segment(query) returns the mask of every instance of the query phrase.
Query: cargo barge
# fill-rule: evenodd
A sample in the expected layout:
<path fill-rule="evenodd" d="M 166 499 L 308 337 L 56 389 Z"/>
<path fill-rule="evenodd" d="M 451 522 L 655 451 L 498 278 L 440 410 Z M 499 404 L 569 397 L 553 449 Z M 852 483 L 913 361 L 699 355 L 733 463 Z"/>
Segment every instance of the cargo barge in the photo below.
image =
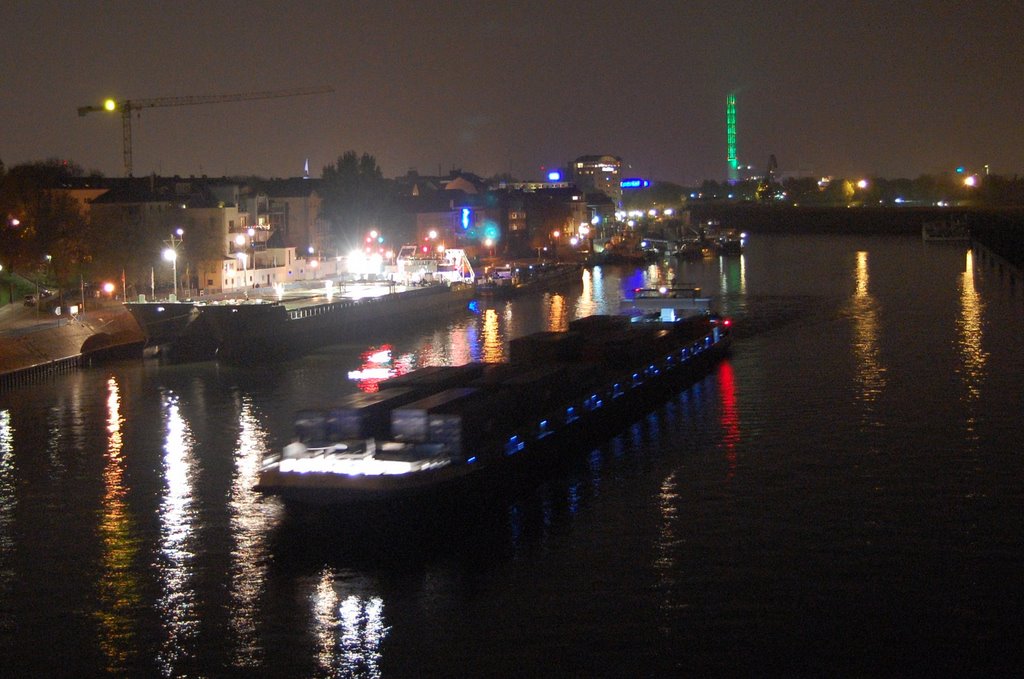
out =
<path fill-rule="evenodd" d="M 215 358 L 238 363 L 289 358 L 314 348 L 358 336 L 369 328 L 382 328 L 420 316 L 433 315 L 464 308 L 474 296 L 473 285 L 439 283 L 397 290 L 394 284 L 377 286 L 374 290 L 356 294 L 357 285 L 330 296 L 321 291 L 279 299 L 275 293 L 223 300 L 132 302 L 124 304 L 146 336 L 146 353 L 177 361 L 209 360 Z"/>
<path fill-rule="evenodd" d="M 328 301 L 322 299 L 303 304 L 287 305 L 281 302 L 258 299 L 212 302 L 201 307 L 201 318 L 206 322 L 217 345 L 216 358 L 227 362 L 244 363 L 294 357 L 312 349 L 366 334 L 368 328 L 387 328 L 417 317 L 438 315 L 464 309 L 474 295 L 473 285 L 459 283 L 447 284 L 441 283 L 357 299 L 345 298 Z"/>
<path fill-rule="evenodd" d="M 428 367 L 382 382 L 376 394 L 354 394 L 328 407 L 301 411 L 295 422 L 295 439 L 280 452 L 264 457 L 256 489 L 301 505 L 343 505 L 392 502 L 426 497 L 451 496 L 488 479 L 504 479 L 503 470 L 554 462 L 579 440 L 589 440 L 597 431 L 609 435 L 705 373 L 729 351 L 729 322 L 707 312 L 691 292 L 660 290 L 638 295 L 633 315 L 590 316 L 571 322 L 568 331 L 538 333 L 512 340 L 509 363 L 472 363 L 451 367 Z"/>
<path fill-rule="evenodd" d="M 370 275 L 348 280 L 327 279 L 243 290 L 231 296 L 223 293 L 194 300 L 147 301 L 143 298 L 125 305 L 145 334 L 148 351 L 177 360 L 205 360 L 215 358 L 241 363 L 293 357 L 314 348 L 365 334 L 368 329 L 379 329 L 420 316 L 435 315 L 464 308 L 473 297 L 475 274 L 463 250 L 450 248 L 442 252 L 420 253 L 416 246 L 404 246 L 389 276 Z"/>

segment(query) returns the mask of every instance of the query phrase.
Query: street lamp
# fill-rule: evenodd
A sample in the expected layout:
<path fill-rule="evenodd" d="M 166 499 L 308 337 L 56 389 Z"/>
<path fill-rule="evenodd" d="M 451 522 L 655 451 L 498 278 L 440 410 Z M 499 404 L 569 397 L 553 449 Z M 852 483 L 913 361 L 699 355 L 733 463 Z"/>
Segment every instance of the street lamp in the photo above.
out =
<path fill-rule="evenodd" d="M 177 252 L 172 248 L 168 248 L 163 251 L 163 258 L 172 264 L 173 286 L 173 293 L 171 301 L 177 301 L 177 283 L 176 266 Z"/>
<path fill-rule="evenodd" d="M 248 286 L 247 279 L 247 263 L 248 255 L 244 252 L 237 252 L 236 256 L 242 264 L 243 268 L 243 285 L 247 287 Z"/>
<path fill-rule="evenodd" d="M 169 245 L 169 248 L 164 250 L 163 255 L 164 259 L 172 263 L 172 271 L 174 279 L 173 284 L 173 301 L 177 301 L 177 286 L 176 261 L 178 256 L 177 251 L 177 246 L 182 243 L 182 237 L 184 232 L 182 228 L 178 228 L 174 233 L 173 231 L 168 241 L 164 241 Z"/>

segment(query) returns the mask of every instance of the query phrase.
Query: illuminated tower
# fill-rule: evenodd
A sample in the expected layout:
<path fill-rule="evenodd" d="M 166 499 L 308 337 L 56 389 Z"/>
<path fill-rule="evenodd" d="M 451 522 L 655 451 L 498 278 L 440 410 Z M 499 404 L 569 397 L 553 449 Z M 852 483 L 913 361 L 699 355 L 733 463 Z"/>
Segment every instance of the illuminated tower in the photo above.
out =
<path fill-rule="evenodd" d="M 734 94 L 728 94 L 727 99 L 726 119 L 727 125 L 727 149 L 728 179 L 730 183 L 737 182 L 738 178 L 737 140 L 736 133 L 736 98 Z"/>

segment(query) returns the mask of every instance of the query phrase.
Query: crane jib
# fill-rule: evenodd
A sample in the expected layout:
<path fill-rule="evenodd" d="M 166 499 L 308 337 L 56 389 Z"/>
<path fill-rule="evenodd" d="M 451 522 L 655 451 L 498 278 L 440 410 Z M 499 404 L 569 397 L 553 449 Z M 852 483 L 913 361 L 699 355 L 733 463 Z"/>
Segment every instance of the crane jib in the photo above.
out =
<path fill-rule="evenodd" d="M 215 95 L 206 95 L 137 99 L 129 99 L 121 101 L 109 100 L 105 106 L 84 106 L 77 109 L 80 117 L 92 112 L 121 110 L 123 134 L 123 151 L 125 176 L 132 176 L 132 148 L 131 115 L 132 111 L 143 108 L 196 105 L 299 96 L 333 92 L 333 87 L 314 87 Z"/>

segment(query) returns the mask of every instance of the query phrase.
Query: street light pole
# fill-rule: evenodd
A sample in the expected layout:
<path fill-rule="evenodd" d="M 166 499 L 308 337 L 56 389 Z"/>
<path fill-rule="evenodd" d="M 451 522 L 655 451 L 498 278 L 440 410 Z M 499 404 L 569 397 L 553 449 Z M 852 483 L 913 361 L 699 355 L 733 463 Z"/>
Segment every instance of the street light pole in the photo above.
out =
<path fill-rule="evenodd" d="M 164 251 L 163 256 L 165 260 L 172 263 L 173 287 L 173 301 L 177 301 L 177 284 L 178 282 L 176 270 L 177 250 L 177 245 L 182 244 L 183 229 L 179 228 L 171 234 L 169 241 L 165 241 L 170 247 Z"/>
<path fill-rule="evenodd" d="M 173 287 L 173 299 L 170 301 L 177 301 L 177 285 L 176 264 L 177 254 L 174 249 L 169 248 L 164 251 L 163 255 L 165 260 L 172 263 Z"/>

